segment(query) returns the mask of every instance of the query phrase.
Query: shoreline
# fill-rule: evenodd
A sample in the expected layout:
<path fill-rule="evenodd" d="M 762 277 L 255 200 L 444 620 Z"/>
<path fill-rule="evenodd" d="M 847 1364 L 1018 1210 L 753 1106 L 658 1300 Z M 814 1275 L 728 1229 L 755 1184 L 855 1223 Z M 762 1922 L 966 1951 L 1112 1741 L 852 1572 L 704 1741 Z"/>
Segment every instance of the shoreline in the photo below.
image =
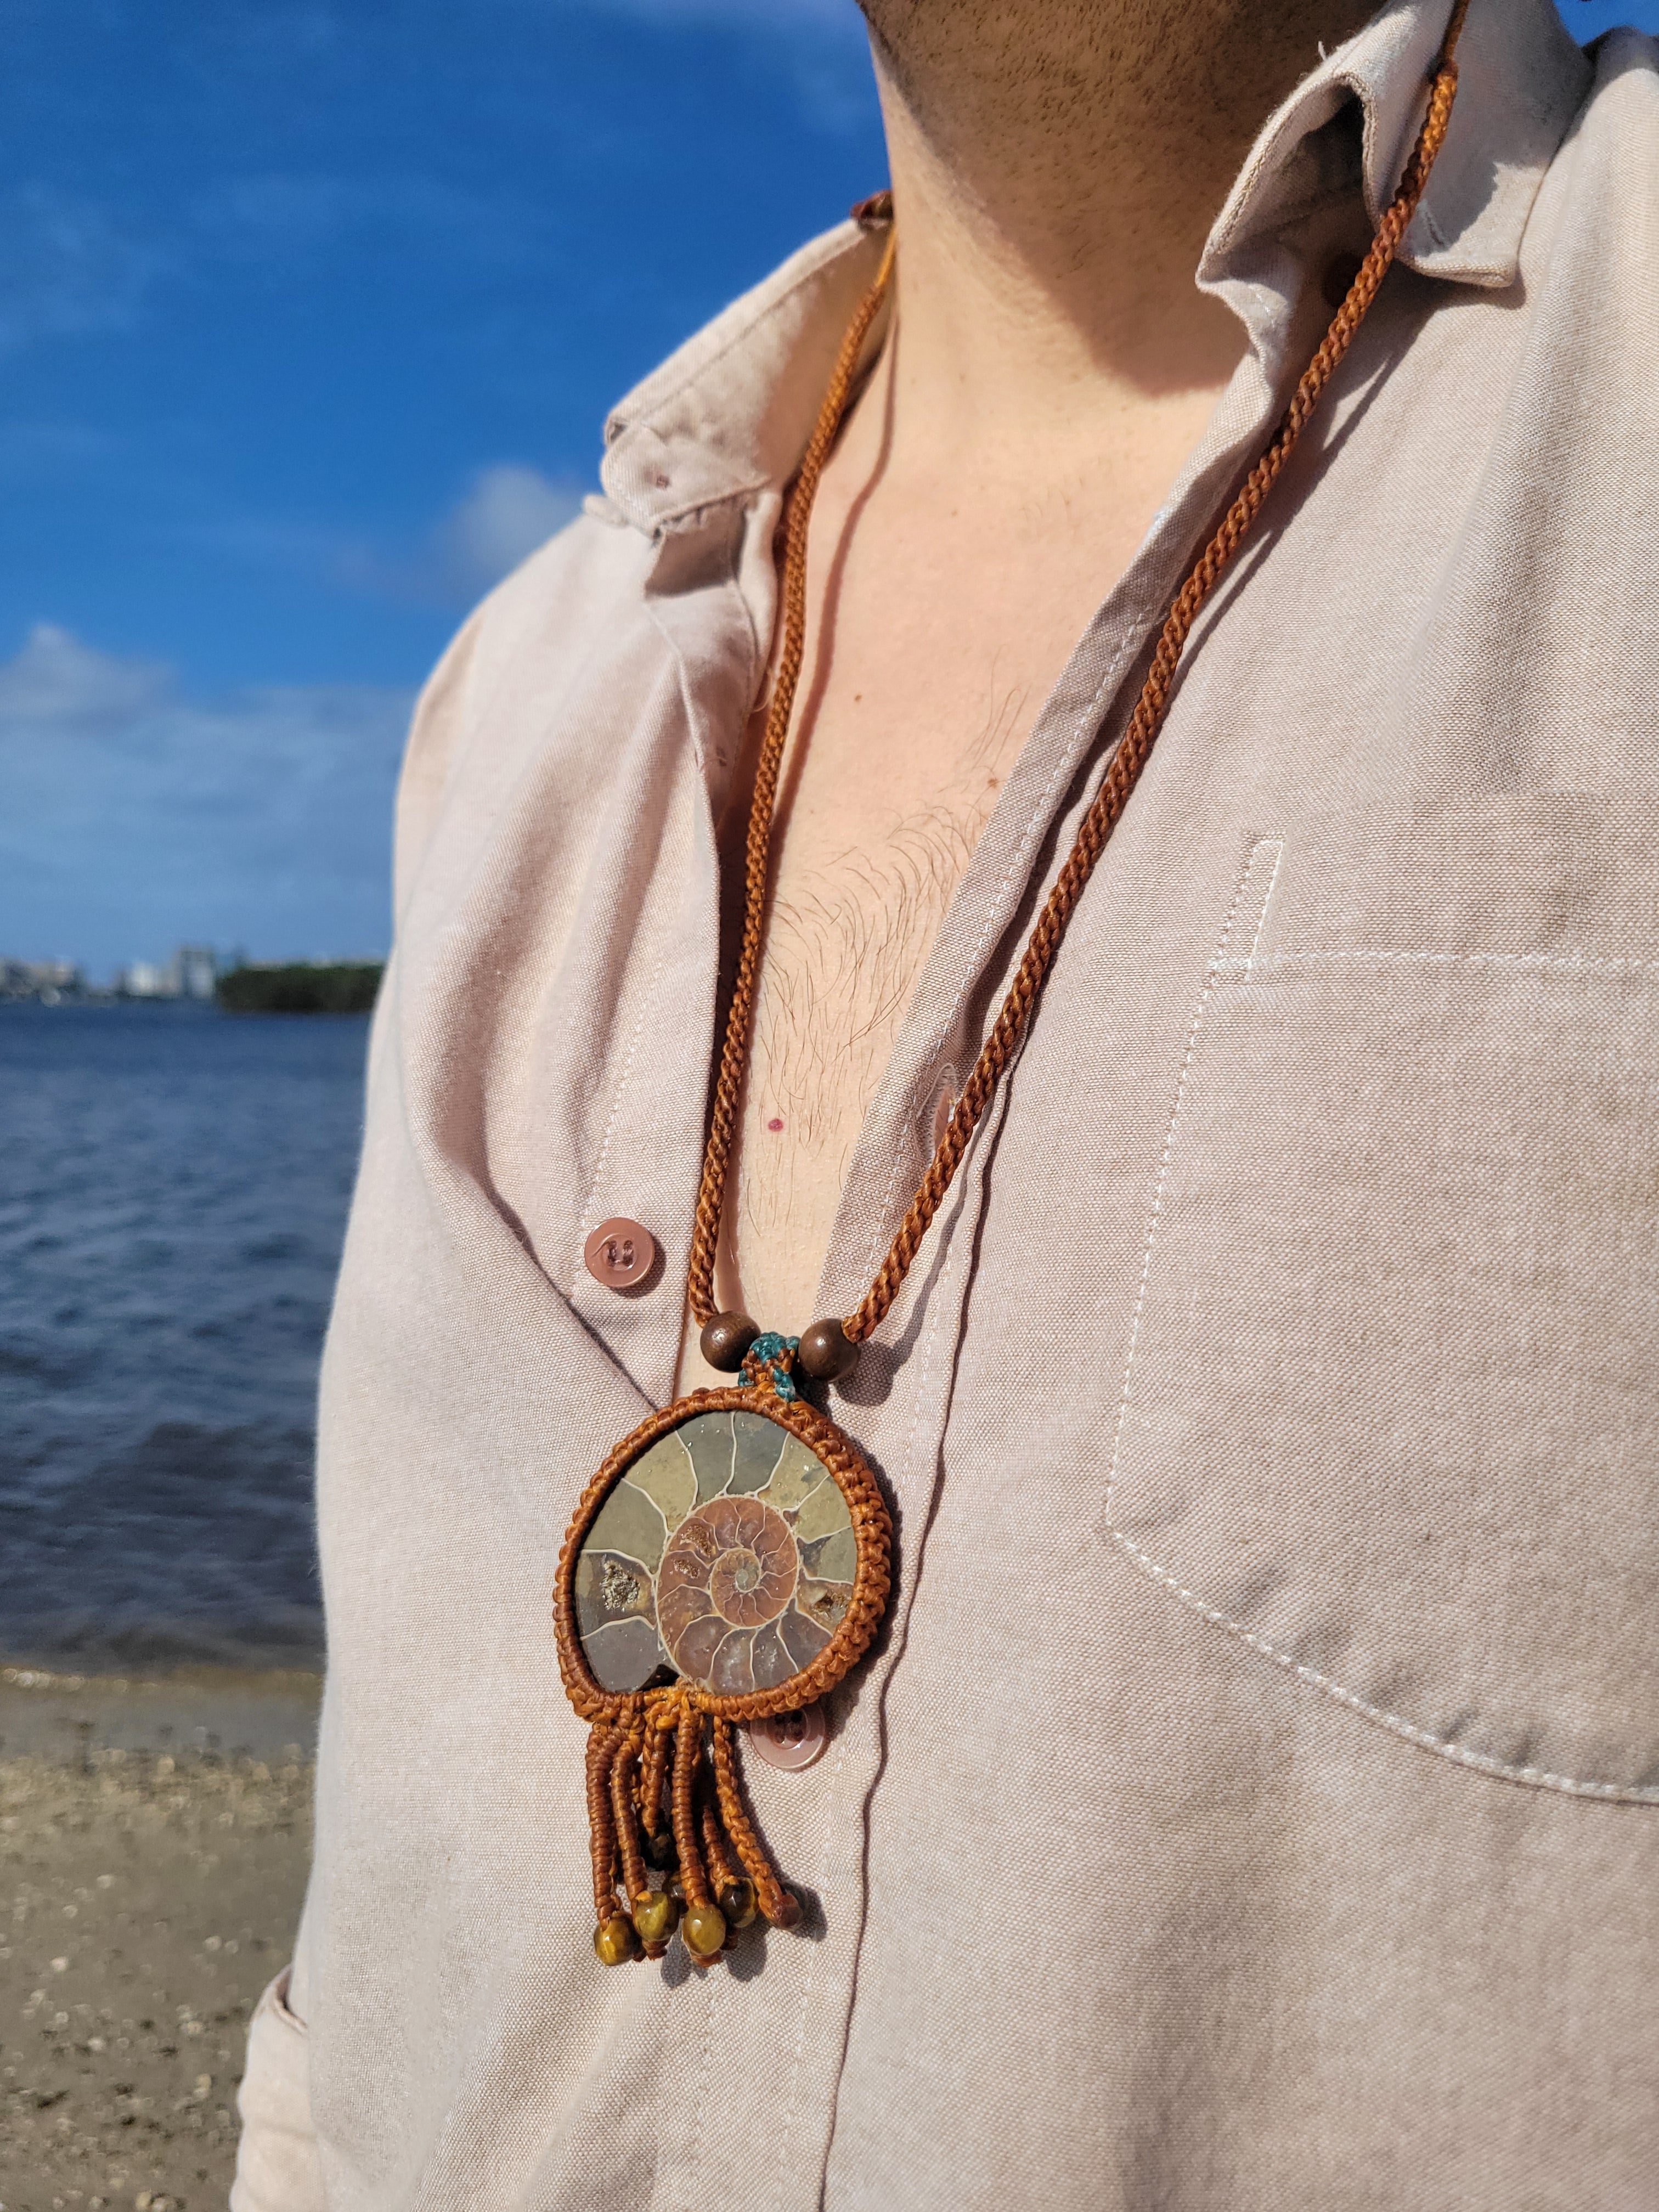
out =
<path fill-rule="evenodd" d="M 0 1662 L 0 1763 L 22 1755 L 63 1765 L 82 1765 L 94 1751 L 214 1753 L 230 1759 L 268 1759 L 277 1753 L 309 1761 L 314 1753 L 323 1676 L 320 1669 L 190 1664 L 119 1672 L 61 1671 L 21 1660 Z"/>
<path fill-rule="evenodd" d="M 235 2091 L 242 2072 L 247 2019 L 264 1986 L 289 1956 L 310 1858 L 313 1765 L 322 1675 L 306 1669 L 185 1666 L 155 1672 L 62 1673 L 20 1661 L 0 1662 L 0 1850 L 12 1912 L 0 1936 L 0 2193 L 3 2212 L 87 2212 L 141 2205 L 151 2212 L 204 2212 L 225 2204 L 236 2156 Z"/>

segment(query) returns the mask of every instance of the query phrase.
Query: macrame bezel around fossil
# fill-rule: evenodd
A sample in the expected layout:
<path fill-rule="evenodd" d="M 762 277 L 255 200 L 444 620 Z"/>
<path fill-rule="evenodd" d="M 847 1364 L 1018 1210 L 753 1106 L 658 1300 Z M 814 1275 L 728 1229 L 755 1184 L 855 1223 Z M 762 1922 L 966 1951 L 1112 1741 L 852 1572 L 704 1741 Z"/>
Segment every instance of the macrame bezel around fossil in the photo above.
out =
<path fill-rule="evenodd" d="M 874 1476 L 838 1426 L 802 1400 L 787 1400 L 769 1389 L 732 1388 L 695 1391 L 649 1416 L 613 1449 L 582 1493 L 561 1549 L 554 1593 L 556 1639 L 563 1686 L 576 1712 L 589 1721 L 617 1721 L 643 1704 L 690 1694 L 700 1711 L 732 1723 L 756 1721 L 806 1706 L 832 1690 L 864 1655 L 879 1626 L 890 1583 L 891 1522 Z M 769 1689 L 723 1695 L 683 1680 L 645 1692 L 608 1692 L 594 1679 L 582 1649 L 574 1609 L 575 1571 L 585 1540 L 611 1490 L 653 1444 L 697 1415 L 740 1411 L 763 1417 L 791 1434 L 823 1462 L 847 1503 L 855 1539 L 856 1560 L 851 1599 L 829 1643 L 806 1667 Z"/>

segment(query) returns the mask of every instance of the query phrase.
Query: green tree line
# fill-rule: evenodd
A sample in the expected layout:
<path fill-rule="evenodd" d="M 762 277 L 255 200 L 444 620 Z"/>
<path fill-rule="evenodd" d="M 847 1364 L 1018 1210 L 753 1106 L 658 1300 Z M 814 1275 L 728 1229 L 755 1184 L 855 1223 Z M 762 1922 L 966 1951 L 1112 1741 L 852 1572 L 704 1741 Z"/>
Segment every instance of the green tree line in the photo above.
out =
<path fill-rule="evenodd" d="M 360 1014 L 372 1010 L 384 967 L 383 962 L 263 964 L 238 966 L 218 977 L 216 1000 L 222 1010 L 235 1013 Z"/>

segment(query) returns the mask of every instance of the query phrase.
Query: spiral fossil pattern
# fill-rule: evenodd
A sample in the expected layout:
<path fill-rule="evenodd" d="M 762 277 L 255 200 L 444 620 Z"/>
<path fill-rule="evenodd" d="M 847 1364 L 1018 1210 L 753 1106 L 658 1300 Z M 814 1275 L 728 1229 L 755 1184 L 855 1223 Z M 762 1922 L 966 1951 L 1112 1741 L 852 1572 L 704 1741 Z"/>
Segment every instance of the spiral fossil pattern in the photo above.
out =
<path fill-rule="evenodd" d="M 587 1532 L 577 1561 L 574 1590 L 577 1632 L 588 1666 L 602 1689 L 623 1693 L 678 1675 L 722 1695 L 774 1688 L 811 1663 L 828 1644 L 851 1599 L 857 1560 L 856 1540 L 846 1498 L 823 1463 L 793 1433 L 758 1413 L 736 1411 L 696 1414 L 652 1445 L 615 1483 Z"/>

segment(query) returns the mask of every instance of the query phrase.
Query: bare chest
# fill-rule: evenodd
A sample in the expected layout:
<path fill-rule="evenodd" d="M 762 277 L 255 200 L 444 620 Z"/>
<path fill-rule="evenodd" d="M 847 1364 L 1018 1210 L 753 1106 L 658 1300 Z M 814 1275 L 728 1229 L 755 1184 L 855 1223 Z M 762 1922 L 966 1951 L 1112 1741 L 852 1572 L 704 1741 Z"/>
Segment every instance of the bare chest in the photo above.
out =
<path fill-rule="evenodd" d="M 963 757 L 931 775 L 892 775 L 847 801 L 830 791 L 805 792 L 794 808 L 793 836 L 775 866 L 750 1068 L 744 1193 L 752 1229 L 770 1228 L 786 1180 L 775 1171 L 780 1155 L 831 1162 L 840 1178 L 890 1057 L 896 1032 L 948 908 L 994 805 L 1006 765 L 995 727 L 987 727 Z M 788 1145 L 768 1146 L 761 1139 L 787 1135 Z"/>
<path fill-rule="evenodd" d="M 950 636 L 914 635 L 902 613 L 890 630 L 841 631 L 836 666 L 808 659 L 775 821 L 770 885 L 753 1026 L 721 1228 L 716 1297 L 789 1334 L 817 1317 L 817 1285 L 860 1133 L 950 905 L 970 863 L 1053 670 L 1011 671 L 1004 656 L 955 650 Z M 748 793 L 742 781 L 721 827 L 722 875 L 733 889 L 741 880 Z M 688 1330 L 682 1384 L 708 1380 Z M 750 760 L 757 749 L 764 706 L 748 732 Z"/>
<path fill-rule="evenodd" d="M 730 1218 L 732 1261 L 752 1311 L 764 1311 L 791 1332 L 806 1322 L 853 1152 L 922 971 L 1035 711 L 1037 681 L 959 650 L 938 634 L 913 658 L 887 651 L 854 657 L 811 692 L 780 806 L 772 883 Z"/>

